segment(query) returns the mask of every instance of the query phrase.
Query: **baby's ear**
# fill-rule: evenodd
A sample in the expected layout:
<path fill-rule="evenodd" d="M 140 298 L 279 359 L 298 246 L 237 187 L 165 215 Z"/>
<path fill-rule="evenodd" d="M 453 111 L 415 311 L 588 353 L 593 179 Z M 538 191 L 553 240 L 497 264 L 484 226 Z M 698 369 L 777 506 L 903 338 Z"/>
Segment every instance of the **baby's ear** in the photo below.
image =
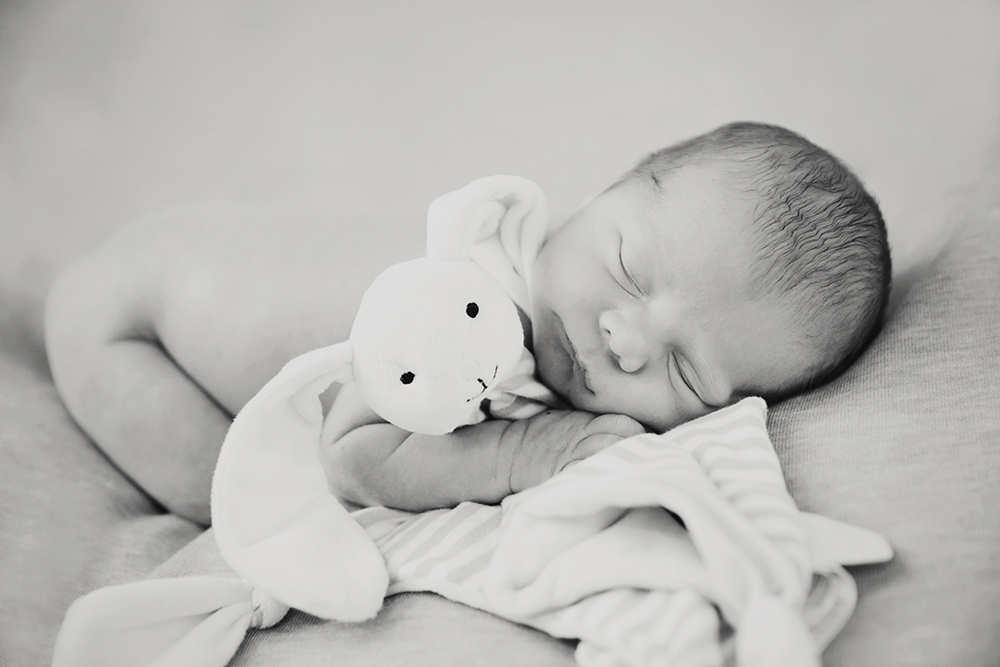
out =
<path fill-rule="evenodd" d="M 436 259 L 473 259 L 497 278 L 520 307 L 527 308 L 527 294 L 524 285 L 529 280 L 533 263 L 549 231 L 547 202 L 540 188 L 533 181 L 517 176 L 498 175 L 479 179 L 456 191 L 443 195 L 430 204 L 427 221 L 427 256 Z"/>

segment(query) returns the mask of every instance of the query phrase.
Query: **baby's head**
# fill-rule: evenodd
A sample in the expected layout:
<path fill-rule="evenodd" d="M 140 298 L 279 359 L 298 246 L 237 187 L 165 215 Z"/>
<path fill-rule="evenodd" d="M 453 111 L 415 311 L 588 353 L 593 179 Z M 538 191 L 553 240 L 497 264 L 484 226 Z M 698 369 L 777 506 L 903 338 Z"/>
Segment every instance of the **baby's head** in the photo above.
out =
<path fill-rule="evenodd" d="M 541 378 L 583 411 L 626 413 L 654 429 L 664 430 L 751 394 L 775 401 L 821 384 L 846 368 L 878 332 L 887 304 L 891 270 L 885 225 L 877 205 L 857 178 L 833 156 L 787 129 L 760 124 L 735 123 L 654 153 L 574 214 L 548 238 L 537 259 L 531 279 L 533 345 Z"/>

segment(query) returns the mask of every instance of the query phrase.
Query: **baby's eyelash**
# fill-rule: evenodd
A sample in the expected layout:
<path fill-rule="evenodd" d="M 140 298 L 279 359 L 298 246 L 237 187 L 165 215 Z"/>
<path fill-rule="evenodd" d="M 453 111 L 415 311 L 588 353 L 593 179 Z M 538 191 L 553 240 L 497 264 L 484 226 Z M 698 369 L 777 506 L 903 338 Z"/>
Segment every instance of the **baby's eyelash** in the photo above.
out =
<path fill-rule="evenodd" d="M 677 355 L 672 355 L 672 359 L 678 374 L 685 386 L 700 400 L 702 400 L 700 396 L 688 378 L 686 373 L 685 373 Z"/>
<path fill-rule="evenodd" d="M 620 244 L 618 256 L 620 267 L 627 280 L 641 296 L 643 293 L 637 282 L 630 273 L 626 267 L 622 256 L 623 250 L 622 244 Z"/>
<path fill-rule="evenodd" d="M 692 387 L 685 374 L 676 355 L 671 355 L 671 360 L 675 368 L 678 375 L 685 386 L 693 391 Z"/>

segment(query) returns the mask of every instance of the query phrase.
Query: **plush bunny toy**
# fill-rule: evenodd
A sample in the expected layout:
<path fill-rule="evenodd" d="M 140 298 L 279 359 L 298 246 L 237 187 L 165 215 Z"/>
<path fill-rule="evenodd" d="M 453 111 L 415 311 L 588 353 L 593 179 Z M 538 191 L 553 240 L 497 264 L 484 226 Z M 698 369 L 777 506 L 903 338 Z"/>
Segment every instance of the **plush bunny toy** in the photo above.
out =
<path fill-rule="evenodd" d="M 534 183 L 514 177 L 490 177 L 436 200 L 428 214 L 428 257 L 394 265 L 377 277 L 364 296 L 348 340 L 309 352 L 290 361 L 237 415 L 222 447 L 213 481 L 211 506 L 216 539 L 223 558 L 242 577 L 286 605 L 323 618 L 357 621 L 375 615 L 389 585 L 384 561 L 372 541 L 329 491 L 318 455 L 324 421 L 319 395 L 334 382 L 354 382 L 367 404 L 389 422 L 413 432 L 439 435 L 483 419 L 483 401 L 504 393 L 499 386 L 521 364 L 524 336 L 515 303 L 527 310 L 524 282 L 547 228 L 544 199 Z"/>
<path fill-rule="evenodd" d="M 377 277 L 364 296 L 346 346 L 353 348 L 353 362 L 337 380 L 354 381 L 364 401 L 385 420 L 409 431 L 437 435 L 484 419 L 480 404 L 515 367 L 523 350 L 523 332 L 516 308 L 497 280 L 472 261 L 420 259 L 392 266 Z"/>
<path fill-rule="evenodd" d="M 414 433 L 441 434 L 484 419 L 481 404 L 518 364 L 523 347 L 523 333 L 516 307 L 496 279 L 472 261 L 423 258 L 394 265 L 378 276 L 364 295 L 349 340 L 301 355 L 287 364 L 243 409 L 230 430 L 216 469 L 212 501 L 213 520 L 220 549 L 233 568 L 268 591 L 282 591 L 286 603 L 318 615 L 346 620 L 370 616 L 378 609 L 385 592 L 385 570 L 376 548 L 327 490 L 317 458 L 323 420 L 318 395 L 333 382 L 355 382 L 363 399 L 386 420 Z M 332 594 L 315 596 L 316 588 L 302 558 L 327 571 L 334 554 L 347 556 L 338 572 L 344 574 Z M 268 494 L 268 488 L 295 489 L 301 496 Z M 294 517 L 298 523 L 281 525 L 281 517 Z M 319 609 L 309 606 L 313 598 L 323 606 Z M 254 521 L 231 520 L 238 514 Z M 302 590 L 292 582 L 304 582 Z"/>

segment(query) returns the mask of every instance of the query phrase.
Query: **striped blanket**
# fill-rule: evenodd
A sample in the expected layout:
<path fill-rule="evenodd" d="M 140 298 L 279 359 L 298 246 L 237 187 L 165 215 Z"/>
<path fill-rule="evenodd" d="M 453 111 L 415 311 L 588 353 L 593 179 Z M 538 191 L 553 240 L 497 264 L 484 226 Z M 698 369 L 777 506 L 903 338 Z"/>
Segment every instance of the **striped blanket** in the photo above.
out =
<path fill-rule="evenodd" d="M 814 659 L 849 619 L 857 597 L 854 582 L 837 562 L 857 563 L 888 558 L 892 552 L 878 535 L 795 510 L 765 431 L 765 407 L 761 399 L 749 399 L 661 435 L 650 434 L 625 440 L 571 467 L 545 483 L 494 506 L 464 503 L 453 509 L 418 513 L 371 507 L 351 514 L 351 520 L 374 544 L 389 578 L 386 594 L 427 590 L 562 637 L 580 639 L 575 657 L 582 666 L 815 664 Z M 68 612 L 56 646 L 54 667 L 110 667 L 153 663 L 164 666 L 225 665 L 249 627 L 266 628 L 278 623 L 289 608 L 251 582 L 226 569 L 216 554 L 200 576 L 196 566 L 180 578 L 147 580 L 99 589 L 77 600 Z"/>
<path fill-rule="evenodd" d="M 501 507 L 464 503 L 453 509 L 416 514 L 383 508 L 366 508 L 353 514 L 382 553 L 390 578 L 388 593 L 428 590 L 562 637 L 581 639 L 576 655 L 581 665 L 719 665 L 735 659 L 739 629 L 748 614 L 761 614 L 760 600 L 775 600 L 807 624 L 813 635 L 812 654 L 833 638 L 853 610 L 856 591 L 848 574 L 832 563 L 814 569 L 800 514 L 786 491 L 779 464 L 766 433 L 764 401 L 752 398 L 661 435 L 650 434 L 626 440 L 570 468 L 543 485 L 508 498 Z M 785 641 L 799 629 L 794 626 L 768 631 L 770 641 Z"/>

